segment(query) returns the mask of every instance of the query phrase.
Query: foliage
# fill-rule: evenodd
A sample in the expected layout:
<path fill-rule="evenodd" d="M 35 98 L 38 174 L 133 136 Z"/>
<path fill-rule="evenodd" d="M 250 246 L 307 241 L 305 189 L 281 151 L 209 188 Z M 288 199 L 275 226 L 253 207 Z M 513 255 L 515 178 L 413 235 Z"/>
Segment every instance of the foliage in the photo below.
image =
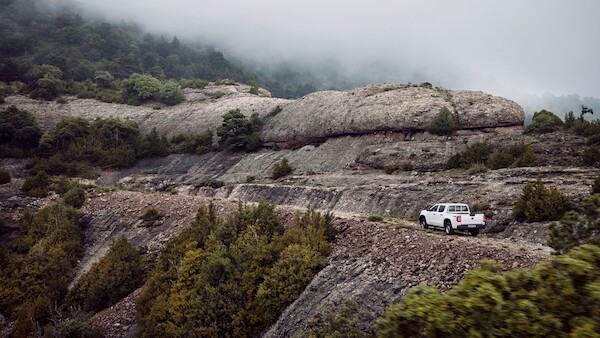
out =
<path fill-rule="evenodd" d="M 519 198 L 516 202 L 513 208 L 513 216 L 518 220 L 530 222 L 548 221 L 559 220 L 565 213 L 573 208 L 570 199 L 562 193 L 555 187 L 547 188 L 539 177 L 535 183 L 528 183 L 524 188 Z"/>
<path fill-rule="evenodd" d="M 600 334 L 597 317 L 600 312 L 600 303 L 596 301 L 600 276 L 600 247 L 587 245 L 578 248 L 549 262 L 542 263 L 530 270 L 517 270 L 512 272 L 498 273 L 498 267 L 487 263 L 480 269 L 468 272 L 464 280 L 444 295 L 436 288 L 428 286 L 420 286 L 410 289 L 400 302 L 391 306 L 379 322 L 378 336 L 383 337 L 539 337 L 547 336 L 560 337 L 593 336 Z"/>
<path fill-rule="evenodd" d="M 137 149 L 137 158 L 146 158 L 164 156 L 168 156 L 170 146 L 169 142 L 165 136 L 160 136 L 154 127 L 150 133 L 142 136 Z"/>
<path fill-rule="evenodd" d="M 260 145 L 260 128 L 262 124 L 257 114 L 253 113 L 249 119 L 241 113 L 239 109 L 233 109 L 223 115 L 223 122 L 221 126 L 217 128 L 217 135 L 220 139 L 220 145 L 226 149 L 235 150 L 255 151 L 259 149 Z"/>
<path fill-rule="evenodd" d="M 448 108 L 444 106 L 440 110 L 436 116 L 432 120 L 429 127 L 429 132 L 439 135 L 450 135 L 454 132 L 456 128 L 456 124 L 453 117 L 451 112 Z"/>
<path fill-rule="evenodd" d="M 278 105 L 276 106 L 269 112 L 269 116 L 272 117 L 273 117 L 280 113 L 283 109 Z"/>
<path fill-rule="evenodd" d="M 154 208 L 150 208 L 145 211 L 145 213 L 139 218 L 142 220 L 146 222 L 152 222 L 157 220 L 161 218 L 162 216 L 160 212 Z"/>
<path fill-rule="evenodd" d="M 58 97 L 60 94 L 62 83 L 61 79 L 63 75 L 61 69 L 55 66 L 47 64 L 33 66 L 30 76 L 32 80 L 29 84 L 28 88 L 30 97 L 33 98 L 38 98 L 51 101 Z"/>
<path fill-rule="evenodd" d="M 489 156 L 490 152 L 489 148 L 486 142 L 476 142 L 469 146 L 462 152 L 456 154 L 449 158 L 446 164 L 447 169 L 459 168 L 468 169 L 472 164 L 479 163 L 485 163 Z"/>
<path fill-rule="evenodd" d="M 380 222 L 384 220 L 383 216 L 379 215 L 369 215 L 367 219 L 369 221 L 376 222 Z"/>
<path fill-rule="evenodd" d="M 159 92 L 159 98 L 160 102 L 170 106 L 176 105 L 185 101 L 185 97 L 178 83 L 174 81 L 166 81 L 162 86 Z"/>
<path fill-rule="evenodd" d="M 592 166 L 600 166 L 600 145 L 591 145 L 584 150 L 583 157 L 583 162 L 585 165 Z"/>
<path fill-rule="evenodd" d="M 297 214 L 289 227 L 285 230 L 274 211 L 274 206 L 262 203 L 252 207 L 240 203 L 237 211 L 223 220 L 217 218 L 213 204 L 200 208 L 192 225 L 167 244 L 152 272 L 138 303 L 138 313 L 139 333 L 141 337 L 194 335 L 201 336 L 255 336 L 263 332 L 300 293 L 322 266 L 331 248 L 327 240 L 327 229 L 331 227 L 331 216 L 323 216 L 311 210 L 303 214 Z"/>
<path fill-rule="evenodd" d="M 7 169 L 0 167 L 0 185 L 10 183 L 11 181 L 11 176 L 10 172 Z"/>
<path fill-rule="evenodd" d="M 28 176 L 25 180 L 21 188 L 28 196 L 35 197 L 44 197 L 48 194 L 49 190 L 49 179 L 48 175 L 44 172 L 39 172 L 32 176 Z"/>
<path fill-rule="evenodd" d="M 199 183 L 201 184 L 197 185 L 200 187 L 209 187 L 215 189 L 217 189 L 224 186 L 225 184 L 225 182 L 214 178 L 210 178 Z"/>
<path fill-rule="evenodd" d="M 557 116 L 551 112 L 544 110 L 534 113 L 532 121 L 530 125 L 526 127 L 525 132 L 530 133 L 544 133 L 553 132 L 559 130 L 563 127 L 563 121 Z"/>
<path fill-rule="evenodd" d="M 594 179 L 594 180 L 592 184 L 591 193 L 592 194 L 600 194 L 600 175 Z"/>
<path fill-rule="evenodd" d="M 36 323 L 41 327 L 49 323 L 49 311 L 53 305 L 60 306 L 67 291 L 67 287 L 82 252 L 82 237 L 79 225 L 79 219 L 81 214 L 72 208 L 61 204 L 55 204 L 44 208 L 34 214 L 27 212 L 19 222 L 20 234 L 9 243 L 0 244 L 0 314 L 17 320 L 13 336 L 26 336 L 33 331 Z"/>
<path fill-rule="evenodd" d="M 81 187 L 77 185 L 69 189 L 63 196 L 63 200 L 66 205 L 71 206 L 75 208 L 79 208 L 82 207 L 85 201 L 85 190 Z"/>
<path fill-rule="evenodd" d="M 590 218 L 586 220 L 574 211 L 570 211 L 565 214 L 559 222 L 554 222 L 549 225 L 549 232 L 548 245 L 554 249 L 558 253 L 564 253 L 577 246 L 589 243 L 596 244 L 596 245 L 600 244 L 600 220 Z"/>
<path fill-rule="evenodd" d="M 188 135 L 180 134 L 173 136 L 171 140 L 171 147 L 170 152 L 175 153 L 204 154 L 214 150 L 213 143 L 213 131 L 209 129 L 199 134 Z"/>
<path fill-rule="evenodd" d="M 97 312 L 116 303 L 141 286 L 144 280 L 144 265 L 142 257 L 136 248 L 122 236 L 111 246 L 110 250 L 81 277 L 70 291 L 67 297 L 68 303 L 75 306 L 81 306 L 85 311 L 92 312 Z"/>
<path fill-rule="evenodd" d="M 11 156 L 18 157 L 25 156 L 35 149 L 41 136 L 41 132 L 35 119 L 31 113 L 18 109 L 14 105 L 0 111 L 0 149 L 5 157 Z"/>
<path fill-rule="evenodd" d="M 285 176 L 290 175 L 293 171 L 292 167 L 289 164 L 288 160 L 284 157 L 278 162 L 274 164 L 272 171 L 272 179 L 278 179 Z"/>

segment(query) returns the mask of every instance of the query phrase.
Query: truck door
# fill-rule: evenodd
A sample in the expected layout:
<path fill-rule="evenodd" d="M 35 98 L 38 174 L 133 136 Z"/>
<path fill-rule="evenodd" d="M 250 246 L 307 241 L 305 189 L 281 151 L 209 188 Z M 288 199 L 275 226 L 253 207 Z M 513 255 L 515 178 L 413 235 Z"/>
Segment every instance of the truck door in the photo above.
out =
<path fill-rule="evenodd" d="M 434 217 L 434 225 L 442 227 L 443 225 L 444 218 L 443 213 L 445 210 L 446 205 L 439 205 L 438 210 L 435 214 L 436 214 Z"/>

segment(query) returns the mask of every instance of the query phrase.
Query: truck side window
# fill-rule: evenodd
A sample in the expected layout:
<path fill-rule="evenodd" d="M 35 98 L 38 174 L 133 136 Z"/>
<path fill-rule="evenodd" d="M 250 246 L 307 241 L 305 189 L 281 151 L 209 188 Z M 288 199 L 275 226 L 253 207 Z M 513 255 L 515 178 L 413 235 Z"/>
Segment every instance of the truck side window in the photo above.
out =
<path fill-rule="evenodd" d="M 437 212 L 437 210 L 438 206 L 436 205 L 432 206 L 429 210 L 429 211 L 436 212 Z"/>
<path fill-rule="evenodd" d="M 468 210 L 467 211 L 467 206 L 462 206 L 462 211 L 467 212 Z"/>
<path fill-rule="evenodd" d="M 441 206 L 440 206 L 438 211 L 441 212 L 443 212 L 445 210 L 445 206 L 443 205 Z"/>
<path fill-rule="evenodd" d="M 449 207 L 448 211 L 451 212 L 455 212 L 456 210 L 455 211 L 455 206 L 449 206 Z"/>

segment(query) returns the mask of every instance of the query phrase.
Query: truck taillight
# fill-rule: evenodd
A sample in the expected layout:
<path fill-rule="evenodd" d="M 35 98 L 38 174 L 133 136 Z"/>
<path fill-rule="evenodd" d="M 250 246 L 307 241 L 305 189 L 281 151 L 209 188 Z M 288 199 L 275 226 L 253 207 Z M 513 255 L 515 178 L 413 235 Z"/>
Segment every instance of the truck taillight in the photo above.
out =
<path fill-rule="evenodd" d="M 486 216 L 484 213 L 483 217 L 483 221 L 486 222 Z"/>
<path fill-rule="evenodd" d="M 459 214 L 456 218 L 457 222 L 461 222 L 461 217 Z"/>

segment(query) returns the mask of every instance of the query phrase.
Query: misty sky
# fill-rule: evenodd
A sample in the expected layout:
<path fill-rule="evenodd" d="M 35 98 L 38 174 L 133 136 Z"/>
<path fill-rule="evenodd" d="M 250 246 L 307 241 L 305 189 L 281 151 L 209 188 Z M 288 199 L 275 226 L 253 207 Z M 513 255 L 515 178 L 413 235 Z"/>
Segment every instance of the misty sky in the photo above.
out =
<path fill-rule="evenodd" d="M 513 96 L 521 93 L 566 95 L 571 94 L 600 97 L 600 0 L 430 0 L 426 1 L 382 0 L 361 1 L 349 0 L 308 0 L 296 1 L 274 0 L 221 0 L 217 1 L 181 0 L 162 1 L 152 0 L 78 0 L 84 5 L 115 19 L 136 21 L 150 31 L 174 34 L 181 38 L 212 43 L 230 55 L 242 56 L 263 62 L 291 61 L 306 65 L 327 62 L 338 65 L 350 75 L 359 75 L 376 81 L 401 82 L 424 80 L 449 88 L 484 90 L 498 95 Z"/>

